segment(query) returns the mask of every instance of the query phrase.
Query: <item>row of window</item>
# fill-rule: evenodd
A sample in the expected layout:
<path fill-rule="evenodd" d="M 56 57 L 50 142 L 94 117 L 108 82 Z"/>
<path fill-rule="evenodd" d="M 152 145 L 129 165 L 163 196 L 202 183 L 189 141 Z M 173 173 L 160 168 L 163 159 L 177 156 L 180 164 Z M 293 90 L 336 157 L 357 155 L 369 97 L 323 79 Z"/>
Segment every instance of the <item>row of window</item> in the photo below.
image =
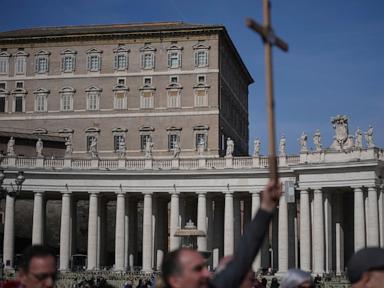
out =
<path fill-rule="evenodd" d="M 154 108 L 155 96 L 155 89 L 152 85 L 152 77 L 144 77 L 143 86 L 139 89 L 140 101 L 140 108 L 145 109 Z M 181 93 L 182 87 L 178 82 L 178 76 L 171 76 L 170 83 L 167 88 L 167 108 L 181 108 Z M 128 88 L 125 84 L 124 78 L 118 80 L 112 91 L 113 95 L 113 105 L 114 109 L 127 109 Z M 194 106 L 199 107 L 208 106 L 208 87 L 205 82 L 205 75 L 199 75 L 198 78 L 199 83 L 194 86 Z M 100 99 L 102 96 L 102 89 L 95 86 L 91 86 L 85 90 L 86 94 L 86 109 L 91 111 L 100 110 Z M 73 101 L 76 90 L 71 87 L 64 87 L 59 91 L 60 97 L 60 111 L 73 111 Z M 16 84 L 17 88 L 12 91 L 13 97 L 13 112 L 25 112 L 25 99 L 27 92 L 22 85 Z M 48 112 L 48 97 L 50 93 L 49 89 L 40 88 L 33 92 L 35 96 L 35 112 Z M 7 112 L 7 95 L 9 94 L 4 88 L 0 87 L 0 112 Z"/>
<path fill-rule="evenodd" d="M 124 45 L 120 45 L 113 50 L 114 56 L 113 67 L 115 71 L 124 71 L 128 70 L 129 64 L 129 57 L 130 49 Z M 155 68 L 156 49 L 147 42 L 140 50 L 140 63 L 141 69 L 150 70 Z M 102 65 L 102 50 L 93 47 L 86 52 L 86 69 L 90 72 L 97 72 L 101 71 Z M 64 73 L 73 73 L 76 69 L 77 50 L 66 49 L 61 52 L 61 71 Z M 208 56 L 210 47 L 200 43 L 193 46 L 194 52 L 194 63 L 195 67 L 207 67 L 209 62 Z M 173 69 L 182 67 L 182 52 L 183 48 L 173 44 L 167 50 L 167 67 Z M 42 74 L 46 74 L 49 72 L 50 60 L 50 52 L 45 50 L 40 50 L 35 56 L 35 73 Z M 24 50 L 20 50 L 14 55 L 15 75 L 25 75 L 26 71 L 28 54 Z M 9 75 L 9 69 L 10 59 L 12 55 L 3 49 L 0 53 L 0 74 Z"/>
<path fill-rule="evenodd" d="M 180 147 L 180 131 L 176 129 L 178 131 L 168 131 L 168 151 L 173 151 L 176 147 Z M 195 149 L 197 150 L 199 145 L 204 145 L 204 149 L 206 150 L 208 146 L 208 134 L 206 129 L 202 131 L 195 131 Z M 127 143 L 126 137 L 124 132 L 114 132 L 113 138 L 114 152 L 119 152 L 122 146 L 121 144 L 122 142 L 125 148 Z M 147 142 L 152 142 L 152 136 L 150 132 L 140 132 L 140 150 L 144 152 Z M 91 148 L 91 143 L 99 137 L 95 133 L 91 133 L 86 136 L 86 143 L 87 151 L 89 152 Z"/>

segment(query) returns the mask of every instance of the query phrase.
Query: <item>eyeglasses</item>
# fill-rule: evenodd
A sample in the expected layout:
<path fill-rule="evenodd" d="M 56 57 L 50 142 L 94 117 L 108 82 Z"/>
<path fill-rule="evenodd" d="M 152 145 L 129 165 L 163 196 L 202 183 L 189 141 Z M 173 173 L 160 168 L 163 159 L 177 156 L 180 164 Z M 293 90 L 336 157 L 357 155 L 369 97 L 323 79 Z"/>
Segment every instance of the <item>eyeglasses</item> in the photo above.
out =
<path fill-rule="evenodd" d="M 46 279 L 50 278 L 55 281 L 57 278 L 57 272 L 51 273 L 45 273 L 35 274 L 30 272 L 29 274 L 33 275 L 37 280 L 42 281 L 46 280 Z"/>
<path fill-rule="evenodd" d="M 202 263 L 200 264 L 199 264 L 193 267 L 192 270 L 196 272 L 200 272 L 205 268 L 207 267 L 207 263 Z"/>

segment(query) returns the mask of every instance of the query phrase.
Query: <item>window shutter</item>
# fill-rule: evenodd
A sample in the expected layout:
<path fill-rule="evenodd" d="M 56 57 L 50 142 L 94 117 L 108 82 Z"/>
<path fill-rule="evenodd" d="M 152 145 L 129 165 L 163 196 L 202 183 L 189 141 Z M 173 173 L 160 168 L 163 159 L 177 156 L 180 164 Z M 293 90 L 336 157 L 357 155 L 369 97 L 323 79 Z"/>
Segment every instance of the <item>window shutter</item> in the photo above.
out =
<path fill-rule="evenodd" d="M 66 56 L 63 56 L 61 60 L 61 70 L 62 72 L 65 71 L 65 62 Z"/>
<path fill-rule="evenodd" d="M 208 51 L 205 51 L 205 66 L 208 66 Z"/>
<path fill-rule="evenodd" d="M 49 71 L 49 57 L 46 57 L 46 71 L 44 71 L 48 73 Z"/>
<path fill-rule="evenodd" d="M 171 67 L 172 63 L 171 62 L 171 52 L 168 52 L 168 67 Z"/>
<path fill-rule="evenodd" d="M 38 65 L 39 57 L 36 57 L 35 60 L 35 72 L 39 72 Z"/>
<path fill-rule="evenodd" d="M 197 68 L 198 64 L 198 51 L 195 51 L 194 55 L 195 65 Z"/>
<path fill-rule="evenodd" d="M 88 55 L 87 60 L 87 70 L 90 71 L 91 69 L 91 57 L 92 56 Z"/>
<path fill-rule="evenodd" d="M 178 54 L 178 65 L 180 69 L 182 66 L 182 55 L 181 50 Z"/>
<path fill-rule="evenodd" d="M 102 59 L 101 55 L 98 55 L 98 61 L 99 59 L 98 64 L 98 71 L 101 71 L 102 63 Z"/>
<path fill-rule="evenodd" d="M 154 69 L 155 67 L 155 54 L 153 53 L 151 54 L 152 62 L 152 67 L 150 67 Z"/>
<path fill-rule="evenodd" d="M 144 66 L 144 60 L 145 56 L 144 55 L 146 54 L 142 53 L 141 54 L 141 67 L 143 70 Z"/>
<path fill-rule="evenodd" d="M 76 58 L 73 54 L 72 59 L 73 62 L 72 67 L 72 71 L 75 71 L 76 67 Z"/>
<path fill-rule="evenodd" d="M 117 70 L 118 68 L 118 55 L 116 52 L 114 59 L 114 69 Z"/>

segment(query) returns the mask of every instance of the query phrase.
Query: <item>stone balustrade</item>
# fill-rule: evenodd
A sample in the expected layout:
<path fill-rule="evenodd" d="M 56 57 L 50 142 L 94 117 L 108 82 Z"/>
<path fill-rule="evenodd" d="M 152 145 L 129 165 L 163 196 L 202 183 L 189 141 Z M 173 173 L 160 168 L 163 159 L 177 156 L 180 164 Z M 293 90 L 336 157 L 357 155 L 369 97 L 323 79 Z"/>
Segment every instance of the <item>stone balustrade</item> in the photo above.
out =
<path fill-rule="evenodd" d="M 57 169 L 71 169 L 78 170 L 87 169 L 116 170 L 120 169 L 131 170 L 167 170 L 176 169 L 183 170 L 206 169 L 223 169 L 268 168 L 268 157 L 264 156 L 256 157 L 240 157 L 218 158 L 201 157 L 195 158 L 152 158 L 148 159 L 140 158 L 132 159 L 128 158 L 124 159 L 88 159 L 84 158 L 80 159 L 75 158 L 55 159 L 31 158 L 14 156 L 16 157 L 3 157 L 1 160 L 1 167 Z M 371 160 L 384 160 L 384 154 L 383 149 L 373 148 L 367 148 L 340 152 L 329 150 L 324 150 L 317 152 L 304 152 L 299 155 L 279 156 L 278 161 L 279 167 L 285 167 L 303 164 L 313 163 L 314 164 L 318 163 L 349 162 Z"/>

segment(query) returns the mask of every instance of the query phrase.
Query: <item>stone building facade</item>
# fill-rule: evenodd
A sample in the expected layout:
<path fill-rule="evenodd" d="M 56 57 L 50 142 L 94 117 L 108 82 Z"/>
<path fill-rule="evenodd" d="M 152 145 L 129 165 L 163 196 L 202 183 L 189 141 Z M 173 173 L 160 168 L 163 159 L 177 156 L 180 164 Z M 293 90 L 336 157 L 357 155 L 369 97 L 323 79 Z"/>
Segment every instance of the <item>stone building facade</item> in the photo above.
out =
<path fill-rule="evenodd" d="M 36 130 L 55 136 L 70 137 L 74 155 L 84 156 L 89 152 L 91 140 L 96 139 L 98 156 L 115 157 L 120 142 L 124 141 L 126 157 L 143 156 L 147 140 L 153 143 L 153 153 L 158 156 L 171 155 L 176 145 L 181 148 L 181 157 L 190 157 L 196 153 L 199 142 L 203 144 L 204 154 L 216 157 L 225 153 L 225 140 L 229 137 L 236 140 L 235 155 L 248 155 L 248 85 L 253 81 L 223 26 L 186 24 L 181 22 L 40 28 L 0 32 L 0 118 L 4 132 L 31 133 Z"/>

